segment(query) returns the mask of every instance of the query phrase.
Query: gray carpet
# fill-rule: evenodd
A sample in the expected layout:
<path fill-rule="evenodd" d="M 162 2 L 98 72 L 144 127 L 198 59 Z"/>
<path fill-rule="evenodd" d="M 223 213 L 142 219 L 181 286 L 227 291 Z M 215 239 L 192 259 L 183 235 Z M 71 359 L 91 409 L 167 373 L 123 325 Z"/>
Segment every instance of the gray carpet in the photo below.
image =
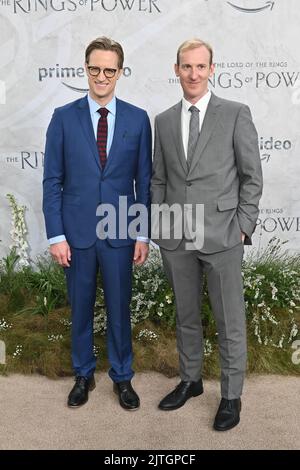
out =
<path fill-rule="evenodd" d="M 176 450 L 215 449 L 300 449 L 300 379 L 296 377 L 270 376 L 251 376 L 246 381 L 242 402 L 241 422 L 236 428 L 222 433 L 213 431 L 212 424 L 219 402 L 219 383 L 215 381 L 204 381 L 205 390 L 203 395 L 191 399 L 179 410 L 168 412 L 158 410 L 157 405 L 161 398 L 178 383 L 178 379 L 169 379 L 157 373 L 145 373 L 134 376 L 133 384 L 141 398 L 141 408 L 137 411 L 129 412 L 121 408 L 114 393 L 110 379 L 104 374 L 96 374 L 97 387 L 90 395 L 88 403 L 79 409 L 69 409 L 66 405 L 66 398 L 73 384 L 73 378 L 50 380 L 44 377 L 15 375 L 0 378 L 0 449 L 103 449 L 107 450 L 160 449 Z"/>

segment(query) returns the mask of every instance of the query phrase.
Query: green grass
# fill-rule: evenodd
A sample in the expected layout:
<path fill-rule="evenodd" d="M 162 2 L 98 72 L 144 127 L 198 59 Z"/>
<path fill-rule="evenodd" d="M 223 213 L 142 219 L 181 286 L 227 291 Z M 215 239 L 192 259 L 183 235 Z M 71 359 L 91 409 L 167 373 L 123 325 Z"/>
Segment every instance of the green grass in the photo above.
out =
<path fill-rule="evenodd" d="M 34 265 L 20 268 L 15 250 L 11 250 L 7 257 L 0 260 L 0 340 L 4 340 L 6 347 L 6 364 L 0 366 L 0 374 L 8 374 L 17 372 L 26 374 L 39 373 L 53 378 L 73 374 L 70 355 L 70 310 L 68 306 L 64 271 L 48 257 L 39 257 Z M 274 238 L 264 250 L 254 252 L 243 262 L 243 268 L 248 330 L 248 373 L 300 374 L 300 365 L 292 364 L 292 341 L 299 339 L 300 325 L 300 254 L 291 255 L 281 249 L 281 244 Z M 133 328 L 134 367 L 137 372 L 149 370 L 161 372 L 170 377 L 178 374 L 178 357 L 176 347 L 174 297 L 163 271 L 158 250 L 152 250 L 148 261 L 142 268 L 134 269 L 133 278 L 132 314 Z M 218 351 L 216 340 L 216 330 L 205 285 L 203 300 L 202 317 L 204 334 L 211 352 L 204 357 L 204 377 L 219 377 L 220 373 Z M 95 314 L 97 331 L 105 331 L 106 319 L 101 279 L 99 278 Z M 105 337 L 96 331 L 95 344 L 99 370 L 108 370 L 109 366 L 106 351 Z M 144 330 L 152 332 L 159 336 L 157 340 L 146 338 L 138 340 L 136 336 Z M 2 320 L 13 327 L 6 328 Z M 56 340 L 50 342 L 49 337 Z"/>
<path fill-rule="evenodd" d="M 21 373 L 25 374 L 38 373 L 53 378 L 64 376 L 73 375 L 70 354 L 70 327 L 62 323 L 70 320 L 70 312 L 68 306 L 54 310 L 47 315 L 32 315 L 25 311 L 17 315 L 9 310 L 9 296 L 2 294 L 0 298 L 0 321 L 3 317 L 12 328 L 0 330 L 0 339 L 5 341 L 7 350 L 6 365 L 0 365 L 0 374 Z M 178 375 L 178 357 L 176 347 L 175 329 L 165 324 L 146 320 L 133 327 L 134 368 L 137 372 L 150 370 L 160 372 L 169 377 Z M 287 374 L 300 375 L 300 366 L 292 363 L 291 358 L 293 351 L 291 346 L 280 349 L 270 346 L 259 345 L 250 328 L 248 330 L 248 373 Z M 204 376 L 208 378 L 219 378 L 220 372 L 217 345 L 214 339 L 212 345 L 212 353 L 204 358 Z M 99 334 L 95 334 L 95 344 L 100 352 L 97 364 L 98 370 L 107 371 L 109 367 L 106 352 L 105 337 Z M 142 329 L 150 330 L 159 336 L 158 340 L 150 341 L 146 339 L 139 341 L 135 338 Z M 210 338 L 215 338 L 215 328 L 213 320 L 205 327 L 205 334 Z M 52 335 L 62 335 L 62 339 L 55 341 L 49 341 L 48 336 Z M 17 345 L 22 345 L 22 353 L 18 356 L 14 357 Z M 300 328 L 300 313 L 295 318 Z M 277 312 L 283 319 L 284 325 L 284 312 Z"/>

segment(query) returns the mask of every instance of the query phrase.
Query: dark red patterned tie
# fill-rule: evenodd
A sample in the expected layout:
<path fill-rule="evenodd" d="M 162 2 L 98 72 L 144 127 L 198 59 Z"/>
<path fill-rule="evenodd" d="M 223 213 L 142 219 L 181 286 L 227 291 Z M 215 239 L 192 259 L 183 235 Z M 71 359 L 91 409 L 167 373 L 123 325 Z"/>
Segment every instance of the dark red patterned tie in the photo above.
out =
<path fill-rule="evenodd" d="M 100 163 L 102 168 L 104 168 L 106 163 L 107 157 L 106 149 L 107 143 L 108 126 L 107 121 L 107 116 L 109 111 L 105 108 L 99 108 L 98 113 L 99 111 L 100 117 L 98 122 L 97 135 L 97 143 L 100 159 Z"/>

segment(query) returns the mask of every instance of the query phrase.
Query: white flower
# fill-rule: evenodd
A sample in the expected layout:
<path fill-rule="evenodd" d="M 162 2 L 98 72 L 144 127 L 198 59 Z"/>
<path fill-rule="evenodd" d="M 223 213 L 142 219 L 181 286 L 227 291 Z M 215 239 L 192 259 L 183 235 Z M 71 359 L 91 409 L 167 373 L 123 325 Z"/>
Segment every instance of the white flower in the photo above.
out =
<path fill-rule="evenodd" d="M 204 342 L 204 356 L 208 356 L 213 352 L 212 345 L 207 337 Z"/>
<path fill-rule="evenodd" d="M 100 354 L 100 347 L 99 347 L 95 345 L 94 344 L 93 349 L 94 356 L 99 356 Z"/>
<path fill-rule="evenodd" d="M 21 345 L 17 345 L 16 348 L 15 352 L 13 354 L 13 358 L 15 358 L 19 356 L 21 356 L 23 348 L 23 346 Z"/>
<path fill-rule="evenodd" d="M 140 341 L 143 339 L 145 339 L 149 341 L 154 341 L 158 340 L 159 336 L 159 335 L 148 329 L 144 329 L 139 332 L 139 333 L 136 337 L 137 340 Z"/>
<path fill-rule="evenodd" d="M 26 208 L 25 206 L 18 206 L 15 197 L 11 194 L 7 194 L 12 212 L 12 228 L 10 234 L 12 239 L 12 243 L 10 246 L 11 249 L 15 248 L 16 253 L 19 257 L 18 262 L 18 267 L 24 267 L 29 266 L 29 257 L 27 252 L 28 244 L 25 238 L 27 231 L 25 223 L 24 216 Z"/>
<path fill-rule="evenodd" d="M 2 329 L 2 331 L 12 328 L 12 324 L 8 324 L 4 318 L 3 317 L 0 321 L 0 332 Z"/>
<path fill-rule="evenodd" d="M 274 300 L 278 300 L 276 296 L 276 294 L 278 291 L 278 290 L 273 282 L 271 282 L 270 285 L 272 289 L 272 299 Z"/>
<path fill-rule="evenodd" d="M 63 339 L 63 335 L 59 334 L 60 335 L 55 335 L 51 334 L 53 335 L 48 335 L 48 341 L 53 342 L 55 342 L 59 341 Z"/>
<path fill-rule="evenodd" d="M 288 342 L 290 343 L 294 337 L 298 334 L 298 328 L 296 324 L 294 323 L 293 323 L 291 331 L 289 337 Z"/>

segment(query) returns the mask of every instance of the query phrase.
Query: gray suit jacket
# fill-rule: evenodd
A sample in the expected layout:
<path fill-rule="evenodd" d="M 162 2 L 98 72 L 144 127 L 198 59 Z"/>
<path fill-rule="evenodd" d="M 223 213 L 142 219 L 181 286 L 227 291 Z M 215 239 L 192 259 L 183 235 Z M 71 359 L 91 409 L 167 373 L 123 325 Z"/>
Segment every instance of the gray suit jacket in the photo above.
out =
<path fill-rule="evenodd" d="M 255 228 L 258 215 L 258 205 L 262 192 L 262 174 L 257 134 L 248 105 L 219 98 L 212 94 L 206 113 L 191 165 L 188 169 L 183 147 L 181 128 L 181 101 L 155 118 L 155 148 L 151 186 L 152 204 L 180 204 L 182 208 L 186 204 L 204 204 L 204 244 L 201 251 L 205 253 L 213 253 L 232 248 L 241 241 L 241 231 L 246 234 L 245 243 L 251 244 L 251 236 Z M 173 250 L 179 246 L 181 239 L 176 238 L 164 239 L 158 237 L 153 240 L 164 249 Z"/>

